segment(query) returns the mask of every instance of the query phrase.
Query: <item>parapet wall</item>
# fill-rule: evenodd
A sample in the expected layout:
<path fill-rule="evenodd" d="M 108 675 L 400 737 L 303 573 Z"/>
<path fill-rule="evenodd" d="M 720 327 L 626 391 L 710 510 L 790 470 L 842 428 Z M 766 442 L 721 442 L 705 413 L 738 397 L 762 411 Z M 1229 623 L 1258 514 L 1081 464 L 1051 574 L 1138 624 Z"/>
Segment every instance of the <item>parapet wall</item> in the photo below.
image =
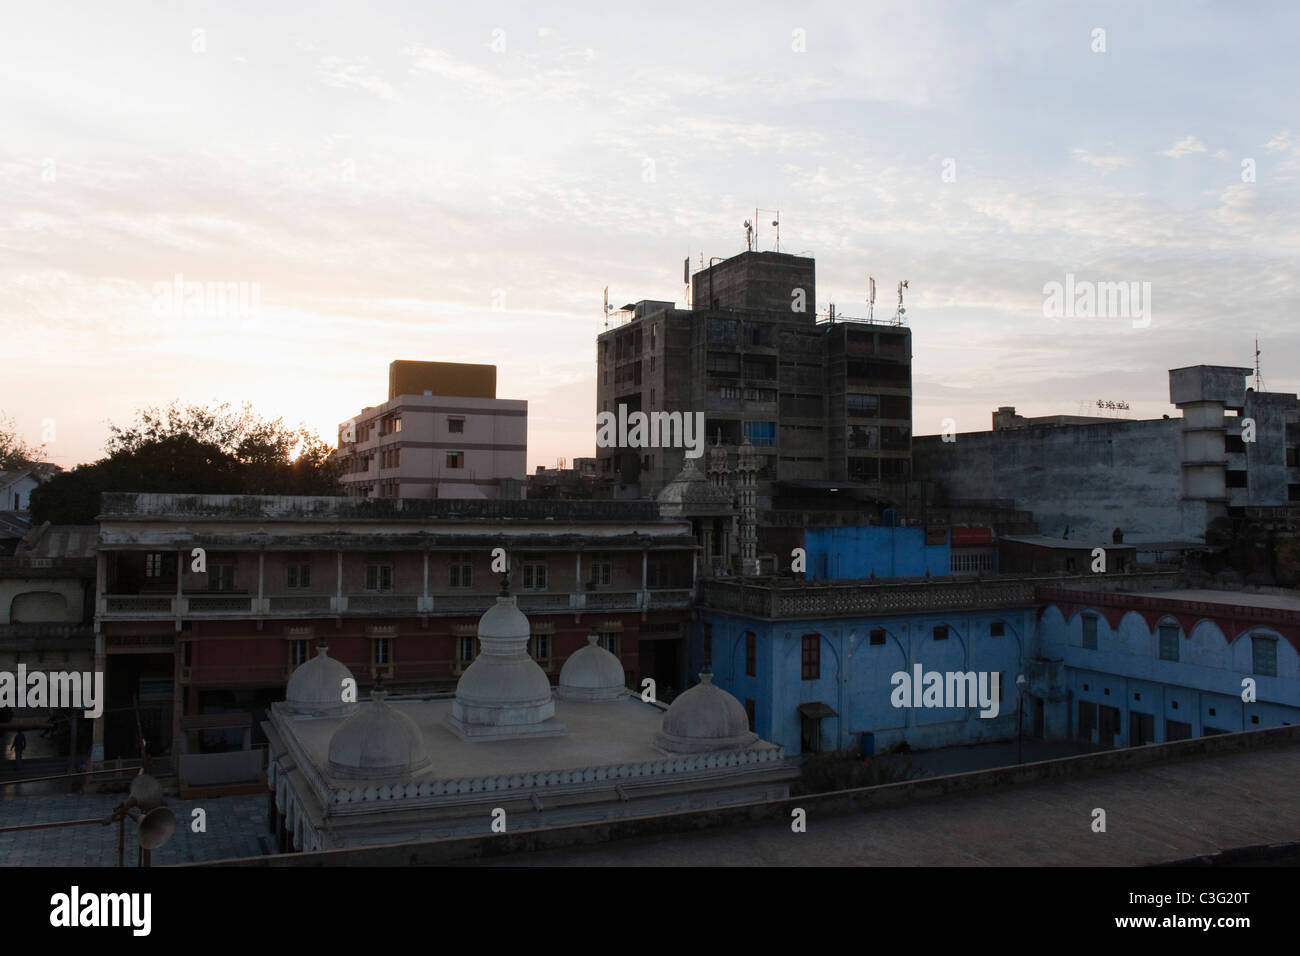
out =
<path fill-rule="evenodd" d="M 1300 746 L 1300 724 L 1123 749 L 983 771 L 928 778 L 881 786 L 794 797 L 784 800 L 580 825 L 416 843 L 269 856 L 189 865 L 294 867 L 299 866 L 376 866 L 445 865 L 487 859 L 499 860 L 520 854 L 603 844 L 621 840 L 658 839 L 673 834 L 768 824 L 789 825 L 792 809 L 803 808 L 811 818 L 839 815 L 913 804 L 918 801 L 994 791 L 1004 788 L 1101 775 L 1177 760 L 1256 750 Z"/>

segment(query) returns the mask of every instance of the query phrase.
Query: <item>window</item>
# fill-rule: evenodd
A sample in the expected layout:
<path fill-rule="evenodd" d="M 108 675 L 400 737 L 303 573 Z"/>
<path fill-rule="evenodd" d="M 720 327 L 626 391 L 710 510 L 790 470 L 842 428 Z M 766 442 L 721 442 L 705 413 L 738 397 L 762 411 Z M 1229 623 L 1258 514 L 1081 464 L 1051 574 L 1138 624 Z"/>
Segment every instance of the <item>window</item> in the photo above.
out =
<path fill-rule="evenodd" d="M 310 565 L 305 563 L 291 563 L 286 567 L 287 581 L 287 587 L 293 589 L 310 587 Z"/>
<path fill-rule="evenodd" d="M 744 433 L 750 444 L 756 446 L 770 446 L 774 444 L 776 435 L 776 424 L 772 422 L 755 422 L 745 421 L 744 426 Z"/>
<path fill-rule="evenodd" d="M 365 591 L 387 591 L 392 589 L 392 566 L 388 564 L 367 564 L 365 575 Z"/>
<path fill-rule="evenodd" d="M 724 385 L 719 388 L 720 398 L 726 400 L 741 400 L 744 391 L 738 386 L 730 386 Z"/>
<path fill-rule="evenodd" d="M 1086 615 L 1081 619 L 1082 629 L 1082 648 L 1096 650 L 1097 648 L 1097 618 L 1092 615 Z"/>
<path fill-rule="evenodd" d="M 745 671 L 746 675 L 751 677 L 756 676 L 756 635 L 751 631 L 745 631 Z"/>
<path fill-rule="evenodd" d="M 1000 636 L 1004 636 L 1005 631 L 1004 626 L 1004 622 L 1000 621 L 990 622 L 989 629 L 990 636 L 996 637 Z"/>
<path fill-rule="evenodd" d="M 1158 629 L 1159 635 L 1159 659 L 1169 661 L 1179 661 L 1178 639 L 1179 629 L 1177 625 L 1160 625 Z"/>
<path fill-rule="evenodd" d="M 612 563 L 609 555 L 605 553 L 592 553 L 591 558 L 588 584 L 588 588 L 605 587 L 610 585 L 612 578 Z"/>
<path fill-rule="evenodd" d="M 616 656 L 620 655 L 620 635 L 616 632 L 603 632 L 600 636 L 600 646 Z"/>
<path fill-rule="evenodd" d="M 820 678 L 820 636 L 816 634 L 807 634 L 802 636 L 801 663 L 801 680 L 815 680 Z"/>
<path fill-rule="evenodd" d="M 146 577 L 161 577 L 163 573 L 162 568 L 164 554 L 158 553 L 150 553 L 146 555 Z"/>
<path fill-rule="evenodd" d="M 882 629 L 874 629 L 870 631 L 869 642 L 871 646 L 881 646 L 885 644 L 886 640 L 886 632 Z"/>
<path fill-rule="evenodd" d="M 476 638 L 472 636 L 463 636 L 458 638 L 457 642 L 458 660 L 463 665 L 472 662 L 475 656 L 475 642 Z"/>
<path fill-rule="evenodd" d="M 933 628 L 933 639 L 936 641 L 946 641 L 948 638 L 948 625 L 935 625 Z"/>
<path fill-rule="evenodd" d="M 293 640 L 289 642 L 290 656 L 290 665 L 296 667 L 302 664 L 307 660 L 308 652 L 308 640 Z M 187 650 L 190 645 L 186 644 Z"/>
<path fill-rule="evenodd" d="M 216 591 L 234 591 L 234 565 L 226 564 L 220 565 L 210 565 L 208 571 L 208 589 Z"/>
<path fill-rule="evenodd" d="M 666 558 L 650 558 L 647 563 L 647 587 L 651 589 L 670 588 L 672 578 L 669 564 Z"/>
<path fill-rule="evenodd" d="M 449 417 L 447 421 L 449 434 L 464 434 L 464 429 L 465 419 L 458 417 Z"/>
<path fill-rule="evenodd" d="M 533 658 L 539 665 L 546 666 L 550 660 L 550 635 L 542 634 L 537 634 L 532 636 L 530 646 L 530 653 Z"/>
<path fill-rule="evenodd" d="M 446 467 L 450 469 L 460 469 L 464 467 L 464 453 L 461 451 L 449 451 L 446 455 Z"/>
<path fill-rule="evenodd" d="M 711 670 L 712 656 L 712 624 L 707 622 L 703 624 L 703 665 L 705 670 Z"/>
<path fill-rule="evenodd" d="M 391 664 L 392 660 L 392 638 L 377 638 L 371 640 L 372 650 L 372 664 L 379 666 Z"/>
<path fill-rule="evenodd" d="M 1253 673 L 1262 676 L 1277 677 L 1277 642 L 1274 638 L 1261 636 L 1252 636 Z"/>
<path fill-rule="evenodd" d="M 547 566 L 544 559 L 529 559 L 522 564 L 522 586 L 524 590 L 543 591 L 547 588 Z"/>
<path fill-rule="evenodd" d="M 472 555 L 467 552 L 459 552 L 450 554 L 448 583 L 449 587 L 458 588 L 467 588 L 472 587 L 473 580 L 472 567 Z"/>

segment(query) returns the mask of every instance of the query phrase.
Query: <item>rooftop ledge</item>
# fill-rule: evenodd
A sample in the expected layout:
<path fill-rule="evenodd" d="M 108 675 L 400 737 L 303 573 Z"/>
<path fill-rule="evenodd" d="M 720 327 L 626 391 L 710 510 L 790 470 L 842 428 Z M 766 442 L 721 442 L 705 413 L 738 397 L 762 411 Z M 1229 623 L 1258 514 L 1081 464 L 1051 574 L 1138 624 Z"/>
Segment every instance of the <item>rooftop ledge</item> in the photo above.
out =
<path fill-rule="evenodd" d="M 416 522 L 433 520 L 466 521 L 538 521 L 551 520 L 567 522 L 660 521 L 658 502 L 646 500 L 528 500 L 369 498 L 310 496 L 193 495 L 119 492 L 102 494 L 99 520 L 176 518 L 183 519 L 207 518 L 235 520 Z"/>

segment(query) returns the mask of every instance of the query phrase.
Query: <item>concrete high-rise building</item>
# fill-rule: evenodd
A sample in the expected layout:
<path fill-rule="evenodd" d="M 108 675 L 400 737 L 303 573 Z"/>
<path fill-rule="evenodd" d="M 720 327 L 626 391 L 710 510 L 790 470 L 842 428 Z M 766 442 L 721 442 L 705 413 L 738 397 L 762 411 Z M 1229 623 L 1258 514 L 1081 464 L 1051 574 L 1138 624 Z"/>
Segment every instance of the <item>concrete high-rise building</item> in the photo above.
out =
<path fill-rule="evenodd" d="M 911 330 L 895 323 L 836 317 L 833 305 L 824 316 L 817 315 L 814 259 L 775 252 L 745 252 L 695 273 L 691 278 L 693 309 L 679 309 L 671 302 L 645 299 L 611 314 L 619 323 L 599 336 L 597 413 L 679 413 L 694 423 L 701 415 L 708 447 L 718 446 L 726 456 L 728 471 L 735 472 L 742 446 L 752 446 L 755 466 L 753 507 L 768 510 L 780 484 L 814 486 L 821 483 L 863 488 L 906 480 L 910 472 L 911 412 Z M 678 447 L 598 447 L 601 477 L 616 479 L 628 495 L 653 496 L 679 473 L 689 450 L 676 443 Z"/>
<path fill-rule="evenodd" d="M 339 428 L 339 449 L 344 461 L 343 487 L 348 496 L 410 498 L 522 498 L 526 475 L 527 401 L 496 398 L 496 366 L 453 363 L 396 361 L 390 364 L 388 402 L 368 408 Z"/>

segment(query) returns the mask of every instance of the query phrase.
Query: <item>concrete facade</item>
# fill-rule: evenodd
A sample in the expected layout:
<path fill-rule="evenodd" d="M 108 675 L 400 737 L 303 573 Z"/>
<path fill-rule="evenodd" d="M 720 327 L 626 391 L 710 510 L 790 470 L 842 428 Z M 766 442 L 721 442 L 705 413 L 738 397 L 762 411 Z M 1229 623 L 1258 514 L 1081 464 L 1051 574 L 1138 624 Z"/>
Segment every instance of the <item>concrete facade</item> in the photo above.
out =
<path fill-rule="evenodd" d="M 775 482 L 828 480 L 874 485 L 907 479 L 911 460 L 911 332 L 905 326 L 816 315 L 814 259 L 769 252 L 745 252 L 693 275 L 693 309 L 680 309 L 661 301 L 641 301 L 614 314 L 620 324 L 597 337 L 597 412 L 662 411 L 704 415 L 711 471 L 726 476 L 738 470 L 742 446 L 749 443 L 755 461 L 754 506 L 759 513 L 771 508 Z M 629 495 L 653 496 L 682 469 L 685 455 L 681 447 L 628 449 L 597 448 L 602 478 L 617 479 Z M 721 467 L 713 469 L 713 459 L 721 455 Z"/>
<path fill-rule="evenodd" d="M 1243 385 L 1250 368 L 1196 366 L 1169 371 L 1171 402 L 1184 412 L 1181 418 L 1019 427 L 956 435 L 953 442 L 934 435 L 915 439 L 913 449 L 916 477 L 939 484 L 952 501 L 998 501 L 1033 512 L 1043 534 L 1059 538 L 1069 528 L 1071 537 L 1105 540 L 1119 527 L 1126 542 L 1182 541 L 1203 543 L 1209 523 L 1236 507 L 1281 505 L 1300 498 L 1300 470 L 1296 468 L 1300 431 L 1300 407 L 1294 394 L 1254 393 Z M 1255 441 L 1242 443 L 1242 431 L 1247 419 L 1255 424 Z"/>
<path fill-rule="evenodd" d="M 347 494 L 365 497 L 440 498 L 498 498 L 503 478 L 523 482 L 526 476 L 527 401 L 406 394 L 374 407 L 352 422 L 358 441 L 344 446 L 349 469 L 341 479 Z"/>
<path fill-rule="evenodd" d="M 389 400 L 340 425 L 338 455 L 343 465 L 341 483 L 349 496 L 399 498 L 522 498 L 526 479 L 527 401 L 496 398 L 496 366 L 395 360 L 389 367 Z"/>

